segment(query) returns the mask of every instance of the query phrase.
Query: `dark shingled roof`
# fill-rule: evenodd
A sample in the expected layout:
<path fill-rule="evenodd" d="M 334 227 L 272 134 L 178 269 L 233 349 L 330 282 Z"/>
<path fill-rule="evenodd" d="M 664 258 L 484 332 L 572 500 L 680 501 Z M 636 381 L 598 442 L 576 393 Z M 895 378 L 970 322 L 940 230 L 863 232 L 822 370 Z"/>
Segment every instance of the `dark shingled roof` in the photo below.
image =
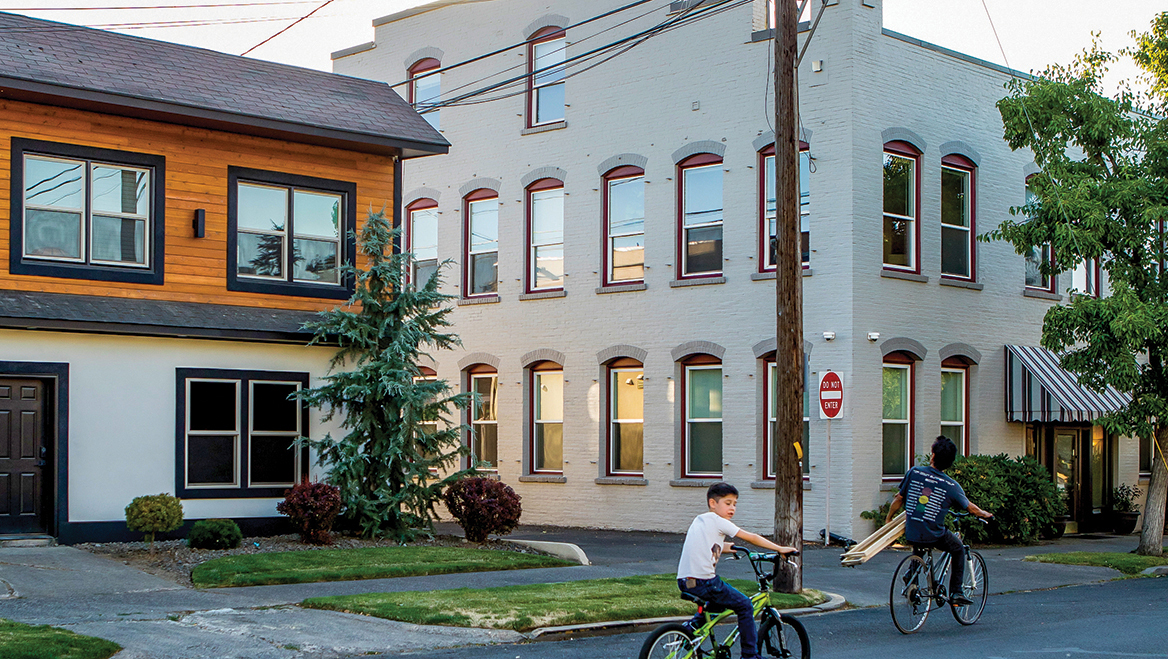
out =
<path fill-rule="evenodd" d="M 406 157 L 448 152 L 449 143 L 385 83 L 221 53 L 215 51 L 0 12 L 0 98 L 9 97 L 179 123 L 387 154 L 400 151 Z"/>
<path fill-rule="evenodd" d="M 301 329 L 303 324 L 316 318 L 314 312 L 196 303 L 18 291 L 0 291 L 0 327 L 155 336 L 175 336 L 271 342 L 307 343 L 314 333 Z"/>

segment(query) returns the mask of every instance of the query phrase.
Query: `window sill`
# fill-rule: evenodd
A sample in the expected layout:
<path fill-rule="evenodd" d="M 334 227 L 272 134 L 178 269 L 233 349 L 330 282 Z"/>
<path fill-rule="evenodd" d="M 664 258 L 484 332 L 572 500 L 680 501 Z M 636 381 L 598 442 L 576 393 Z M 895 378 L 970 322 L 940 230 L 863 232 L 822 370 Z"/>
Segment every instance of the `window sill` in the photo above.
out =
<path fill-rule="evenodd" d="M 519 299 L 521 301 L 545 299 L 561 298 L 566 297 L 566 291 L 562 289 L 552 290 L 520 294 Z"/>
<path fill-rule="evenodd" d="M 669 282 L 669 287 L 674 288 L 696 286 L 722 284 L 726 283 L 726 277 L 722 276 L 704 277 L 688 279 L 673 280 Z"/>
<path fill-rule="evenodd" d="M 457 306 L 461 306 L 485 304 L 499 303 L 501 298 L 497 295 L 489 295 L 487 296 L 469 298 L 461 298 L 456 301 Z"/>
<path fill-rule="evenodd" d="M 668 481 L 671 487 L 697 487 L 706 488 L 716 483 L 721 482 L 722 478 L 682 478 Z"/>
<path fill-rule="evenodd" d="M 750 279 L 753 281 L 774 280 L 778 277 L 776 271 L 766 271 L 751 274 Z M 813 275 L 813 270 L 805 266 L 802 270 L 802 277 L 809 277 Z"/>
<path fill-rule="evenodd" d="M 755 481 L 750 484 L 751 489 L 758 489 L 773 490 L 777 488 L 774 480 L 765 480 L 763 481 Z M 813 488 L 810 480 L 804 478 L 802 485 L 802 489 L 805 491 L 811 491 Z"/>
<path fill-rule="evenodd" d="M 903 478 L 899 478 L 895 480 L 883 481 L 880 486 L 880 491 L 883 492 L 891 491 L 895 491 L 899 490 L 900 482 Z"/>
<path fill-rule="evenodd" d="M 984 285 L 983 283 L 959 279 L 951 279 L 943 277 L 939 280 L 939 285 L 962 288 L 980 291 L 984 289 Z"/>
<path fill-rule="evenodd" d="M 227 286 L 227 290 L 275 295 L 316 298 L 324 299 L 348 300 L 352 295 L 353 289 L 348 286 L 321 284 L 297 283 L 248 278 L 232 275 L 229 271 Z"/>
<path fill-rule="evenodd" d="M 639 477 L 599 477 L 594 480 L 595 484 L 606 485 L 646 486 L 648 482 L 646 479 Z"/>
<path fill-rule="evenodd" d="M 1048 291 L 1032 289 L 1026 288 L 1023 292 L 1023 296 L 1028 297 L 1053 301 L 1060 301 L 1063 299 L 1062 295 L 1056 293 L 1052 293 Z"/>
<path fill-rule="evenodd" d="M 558 122 L 540 125 L 522 129 L 521 132 L 521 136 L 541 133 L 555 130 L 564 129 L 568 125 L 566 121 L 560 121 Z"/>
<path fill-rule="evenodd" d="M 890 278 L 923 283 L 927 283 L 930 277 L 911 272 L 895 270 L 883 269 L 880 276 L 886 278 Z"/>
<path fill-rule="evenodd" d="M 642 283 L 617 284 L 599 287 L 595 289 L 596 294 L 605 294 L 629 292 L 642 291 L 647 290 L 647 284 Z"/>
<path fill-rule="evenodd" d="M 567 480 L 565 476 L 561 475 L 547 474 L 534 474 L 534 475 L 519 476 L 519 482 L 552 483 L 566 483 Z"/>
<path fill-rule="evenodd" d="M 150 285 L 164 285 L 164 280 L 162 267 L 153 268 L 106 266 L 37 259 L 21 259 L 18 253 L 14 253 L 10 260 L 10 274 L 51 277 L 82 280 L 101 281 Z"/>

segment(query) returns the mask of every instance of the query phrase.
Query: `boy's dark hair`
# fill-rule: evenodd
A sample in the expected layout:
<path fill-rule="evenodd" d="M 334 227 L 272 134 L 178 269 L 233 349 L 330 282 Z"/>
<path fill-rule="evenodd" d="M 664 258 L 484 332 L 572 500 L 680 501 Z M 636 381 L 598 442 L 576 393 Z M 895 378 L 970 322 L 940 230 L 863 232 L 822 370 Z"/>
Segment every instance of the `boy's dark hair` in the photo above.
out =
<path fill-rule="evenodd" d="M 729 495 L 739 496 L 738 490 L 731 484 L 724 482 L 717 482 L 710 486 L 707 491 L 707 500 L 719 500 Z"/>
<path fill-rule="evenodd" d="M 935 457 L 934 466 L 938 469 L 942 471 L 949 468 L 955 460 L 957 449 L 953 442 L 946 436 L 940 434 L 932 445 L 931 451 Z"/>

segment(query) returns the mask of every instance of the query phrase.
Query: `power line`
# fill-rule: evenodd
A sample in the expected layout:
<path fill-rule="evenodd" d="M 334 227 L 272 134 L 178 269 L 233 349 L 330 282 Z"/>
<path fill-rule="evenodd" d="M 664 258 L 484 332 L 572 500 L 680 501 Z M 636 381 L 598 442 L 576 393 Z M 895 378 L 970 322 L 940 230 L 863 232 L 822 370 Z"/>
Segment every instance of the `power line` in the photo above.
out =
<path fill-rule="evenodd" d="M 301 4 L 311 4 L 313 0 L 275 0 L 271 1 L 222 3 L 179 5 L 127 6 L 117 6 L 53 7 L 36 6 L 30 7 L 8 7 L 0 8 L 4 12 L 22 12 L 27 11 L 34 12 L 57 11 L 87 11 L 91 10 L 102 11 L 125 10 L 166 10 L 204 8 L 217 8 L 286 5 Z"/>
<path fill-rule="evenodd" d="M 283 21 L 289 21 L 291 17 L 259 17 L 255 18 L 219 19 L 194 19 L 170 21 L 158 21 L 115 23 L 84 25 L 61 24 L 44 26 L 0 26 L 0 32 L 9 34 L 30 33 L 71 32 L 93 29 L 118 30 L 152 29 L 157 28 L 210 26 Z"/>
<path fill-rule="evenodd" d="M 333 0 L 326 0 L 322 4 L 276 33 L 240 54 L 244 56 L 279 36 L 301 22 L 307 19 L 323 8 L 335 1 Z"/>

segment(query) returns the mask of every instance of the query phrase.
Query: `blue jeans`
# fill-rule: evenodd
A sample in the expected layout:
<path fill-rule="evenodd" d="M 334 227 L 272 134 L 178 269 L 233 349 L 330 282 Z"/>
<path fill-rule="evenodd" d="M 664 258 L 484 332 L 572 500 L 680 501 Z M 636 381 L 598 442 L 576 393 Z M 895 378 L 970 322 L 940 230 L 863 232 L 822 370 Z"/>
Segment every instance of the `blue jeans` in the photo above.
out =
<path fill-rule="evenodd" d="M 710 579 L 693 579 L 694 587 L 687 587 L 687 579 L 678 579 L 678 588 L 710 603 L 709 612 L 719 612 L 729 609 L 736 612 L 741 645 L 741 656 L 745 659 L 754 659 L 758 657 L 757 638 L 757 631 L 754 619 L 753 604 L 749 598 L 717 577 Z M 705 623 L 703 616 L 700 612 L 692 618 L 690 623 L 695 629 Z"/>

